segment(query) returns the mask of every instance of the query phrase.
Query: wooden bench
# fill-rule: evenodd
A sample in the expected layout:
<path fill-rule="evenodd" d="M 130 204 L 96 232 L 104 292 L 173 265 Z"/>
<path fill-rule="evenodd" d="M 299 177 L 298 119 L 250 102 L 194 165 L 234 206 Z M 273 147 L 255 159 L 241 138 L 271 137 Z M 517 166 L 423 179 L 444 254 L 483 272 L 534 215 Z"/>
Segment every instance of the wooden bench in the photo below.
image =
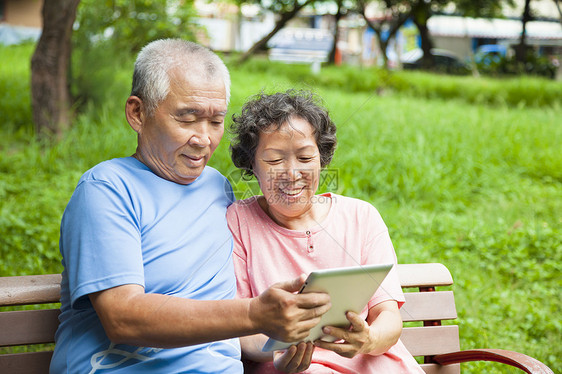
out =
<path fill-rule="evenodd" d="M 333 35 L 328 31 L 323 29 L 309 28 L 284 28 L 272 38 L 268 44 L 269 48 L 269 59 L 272 61 L 278 61 L 288 63 L 304 63 L 311 64 L 311 71 L 316 74 L 320 73 L 321 63 L 328 61 L 329 53 L 333 44 Z"/>
<path fill-rule="evenodd" d="M 447 374 L 460 373 L 460 363 L 470 361 L 495 361 L 516 367 L 528 373 L 554 373 L 548 367 L 535 359 L 517 352 L 494 349 L 484 349 L 460 351 L 458 325 L 442 325 L 441 321 L 457 319 L 453 292 L 449 290 L 440 290 L 436 291 L 436 287 L 451 286 L 454 282 L 447 268 L 441 264 L 400 264 L 398 268 L 402 286 L 405 290 L 418 292 L 405 292 L 406 302 L 401 309 L 403 322 L 419 322 L 420 326 L 404 328 L 401 339 L 414 356 L 423 356 L 423 370 L 429 374 Z M 54 336 L 58 323 L 59 309 L 51 309 L 15 311 L 5 311 L 3 307 L 0 311 L 0 347 L 10 347 L 54 342 Z M 0 278 L 0 307 L 23 305 L 32 305 L 58 302 L 60 295 L 60 274 Z M 52 352 L 47 351 L 24 353 L 10 353 L 0 355 L 0 373 L 47 373 Z"/>

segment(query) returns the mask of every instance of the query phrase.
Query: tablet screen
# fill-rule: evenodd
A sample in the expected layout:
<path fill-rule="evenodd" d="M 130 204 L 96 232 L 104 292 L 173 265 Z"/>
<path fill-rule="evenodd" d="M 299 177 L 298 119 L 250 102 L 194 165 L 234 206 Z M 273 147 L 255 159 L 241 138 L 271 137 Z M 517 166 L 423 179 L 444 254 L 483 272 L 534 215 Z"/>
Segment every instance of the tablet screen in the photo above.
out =
<path fill-rule="evenodd" d="M 330 295 L 332 307 L 323 315 L 319 324 L 312 328 L 308 336 L 304 341 L 314 341 L 318 339 L 330 340 L 331 336 L 326 336 L 322 331 L 323 326 L 336 326 L 341 327 L 350 325 L 345 316 L 347 311 L 353 311 L 359 314 L 366 306 L 394 264 L 383 264 L 381 265 L 365 265 L 352 267 L 327 269 L 314 271 L 310 274 L 300 292 L 325 292 Z M 285 342 L 269 339 L 261 350 L 266 351 L 285 349 L 299 342 Z"/>

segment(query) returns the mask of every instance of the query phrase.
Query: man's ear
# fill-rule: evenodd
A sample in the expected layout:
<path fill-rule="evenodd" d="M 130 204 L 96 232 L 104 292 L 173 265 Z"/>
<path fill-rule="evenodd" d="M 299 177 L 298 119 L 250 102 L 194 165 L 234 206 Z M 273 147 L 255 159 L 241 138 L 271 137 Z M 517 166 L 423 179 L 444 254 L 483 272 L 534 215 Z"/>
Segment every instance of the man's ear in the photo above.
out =
<path fill-rule="evenodd" d="M 126 118 L 129 124 L 133 130 L 139 134 L 141 133 L 143 124 L 145 119 L 144 106 L 142 101 L 139 97 L 135 96 L 130 96 L 126 102 L 126 106 L 125 110 Z"/>

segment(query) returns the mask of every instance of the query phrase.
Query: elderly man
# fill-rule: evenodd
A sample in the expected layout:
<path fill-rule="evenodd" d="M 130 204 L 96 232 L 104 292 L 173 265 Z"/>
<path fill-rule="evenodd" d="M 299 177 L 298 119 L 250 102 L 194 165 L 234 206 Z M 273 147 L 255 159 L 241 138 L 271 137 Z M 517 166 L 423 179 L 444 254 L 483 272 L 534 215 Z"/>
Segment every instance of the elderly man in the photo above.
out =
<path fill-rule="evenodd" d="M 206 165 L 221 140 L 230 92 L 230 80 L 227 68 L 215 54 L 197 44 L 180 40 L 169 39 L 152 42 L 141 51 L 135 64 L 132 92 L 126 103 L 126 119 L 138 136 L 138 146 L 133 156 L 103 162 L 83 174 L 65 211 L 61 225 L 60 249 L 64 267 L 61 295 L 61 323 L 56 335 L 56 348 L 51 364 L 51 373 L 242 373 L 238 336 L 261 333 L 287 341 L 301 340 L 329 307 L 329 296 L 321 294 L 294 295 L 302 283 L 301 279 L 275 285 L 254 299 L 233 299 L 236 289 L 231 255 L 233 243 L 225 218 L 226 209 L 233 199 L 230 184 L 218 171 Z"/>

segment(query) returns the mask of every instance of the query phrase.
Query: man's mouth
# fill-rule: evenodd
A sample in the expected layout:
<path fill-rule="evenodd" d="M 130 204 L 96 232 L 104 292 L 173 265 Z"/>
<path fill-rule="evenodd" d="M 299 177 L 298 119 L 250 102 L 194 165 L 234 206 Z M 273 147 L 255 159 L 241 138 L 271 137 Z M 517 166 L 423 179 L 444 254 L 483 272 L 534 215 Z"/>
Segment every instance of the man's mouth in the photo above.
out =
<path fill-rule="evenodd" d="M 188 160 L 188 162 L 194 165 L 198 165 L 204 163 L 205 161 L 205 156 L 201 155 L 184 155 Z"/>

